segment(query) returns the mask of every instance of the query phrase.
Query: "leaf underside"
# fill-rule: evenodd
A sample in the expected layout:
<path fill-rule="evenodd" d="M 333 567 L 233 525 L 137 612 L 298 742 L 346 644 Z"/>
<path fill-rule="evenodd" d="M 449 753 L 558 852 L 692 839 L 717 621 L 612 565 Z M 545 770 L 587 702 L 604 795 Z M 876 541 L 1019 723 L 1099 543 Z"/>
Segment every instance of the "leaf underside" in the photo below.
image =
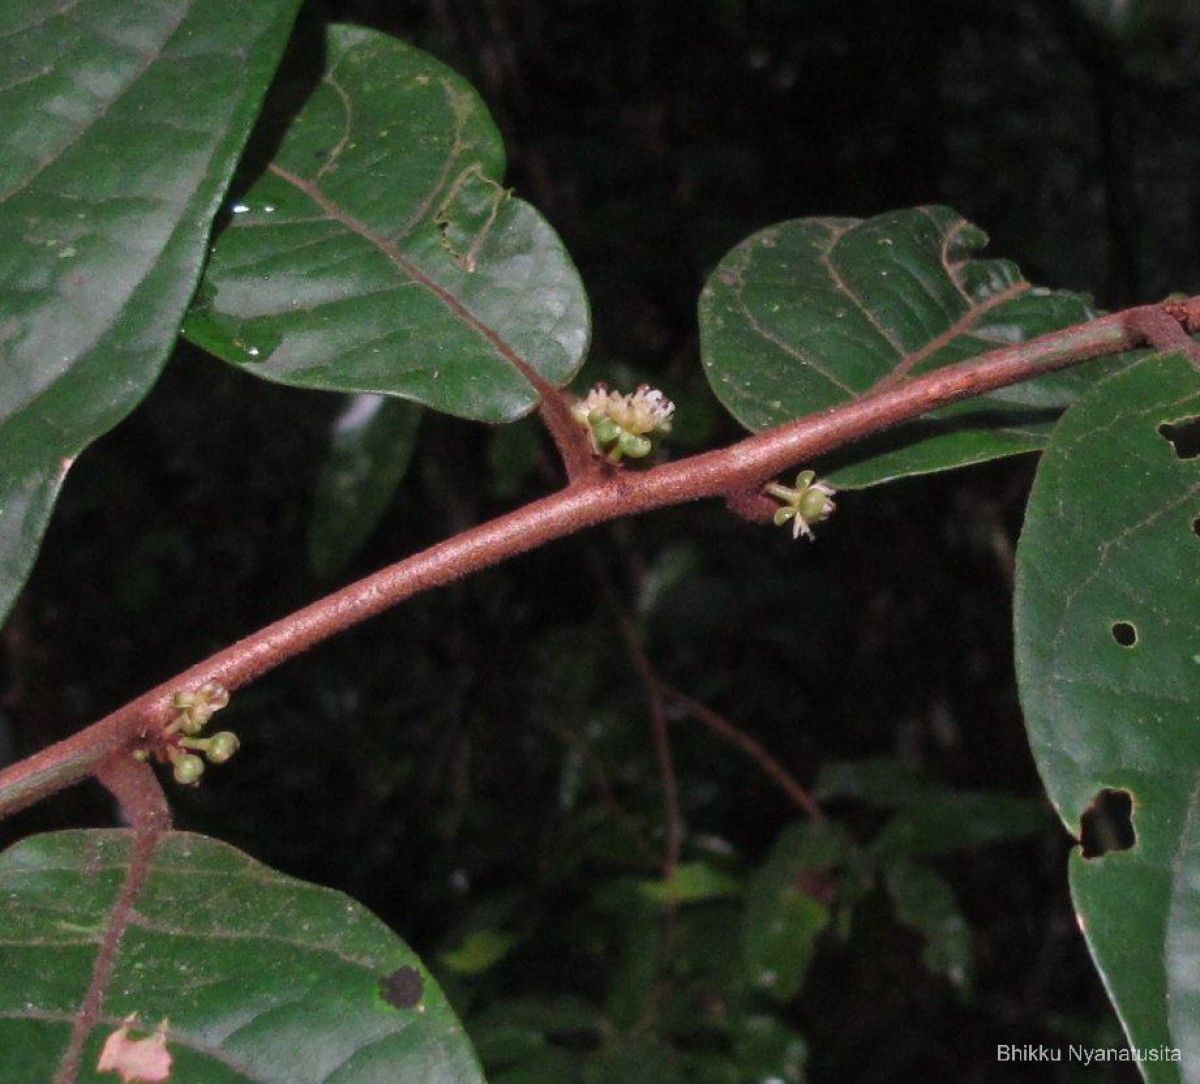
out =
<path fill-rule="evenodd" d="M 813 218 L 784 222 L 757 233 L 730 251 L 711 275 L 700 299 L 701 350 L 706 373 L 717 396 L 745 427 L 759 432 L 846 402 L 882 384 L 894 384 L 956 362 L 1091 319 L 1096 314 L 1084 295 L 1032 287 L 1010 261 L 974 258 L 987 236 L 947 207 L 900 210 L 869 219 Z M 1039 449 L 1058 414 L 1094 376 L 1090 373 L 1067 371 L 951 407 L 897 430 L 837 461 L 829 477 L 846 489 Z"/>
<path fill-rule="evenodd" d="M 351 396 L 333 424 L 332 444 L 317 481 L 308 528 L 309 563 L 316 574 L 325 577 L 333 576 L 356 554 L 383 515 L 394 491 L 405 475 L 415 447 L 422 409 L 411 402 L 365 394 Z"/>
<path fill-rule="evenodd" d="M 172 1080 L 201 1084 L 244 1082 L 296 1084 L 483 1084 L 476 1060 L 444 997 L 412 952 L 374 916 L 341 894 L 278 874 L 226 844 L 188 833 L 168 833 L 158 843 L 106 987 L 100 1020 L 87 1036 L 78 1081 L 113 1082 L 114 1076 L 94 1072 L 103 1042 L 132 1013 L 146 1032 L 167 1019 L 167 1048 L 173 1060 Z M 7 1084 L 45 1084 L 55 1078 L 130 860 L 132 833 L 117 830 L 64 832 L 30 838 L 0 855 L 0 1039 L 0 1078 Z"/>
<path fill-rule="evenodd" d="M 6 612 L 30 570 L 64 476 L 78 452 L 121 420 L 149 392 L 176 338 L 179 322 L 199 275 L 208 229 L 287 38 L 298 0 L 266 0 L 249 5 L 196 0 L 165 0 L 142 7 L 132 22 L 126 0 L 85 0 L 64 6 L 6 3 L 0 6 L 0 116 L 4 117 L 0 175 L 0 422 L 0 617 Z"/>
<path fill-rule="evenodd" d="M 330 27 L 324 77 L 290 127 L 266 172 L 232 206 L 185 330 L 193 342 L 263 378 L 296 386 L 397 395 L 458 416 L 495 422 L 514 420 L 539 402 L 538 382 L 561 387 L 581 365 L 590 335 L 587 302 L 577 273 L 557 236 L 536 210 L 501 186 L 506 161 L 500 136 L 474 88 L 435 60 L 402 42 L 360 27 Z"/>
<path fill-rule="evenodd" d="M 1102 790 L 1125 791 L 1132 798 L 1134 847 L 1087 859 L 1073 852 L 1070 871 L 1074 898 L 1089 945 L 1134 1046 L 1180 1048 L 1182 1065 L 1164 1061 L 1143 1065 L 1147 1079 L 1156 1082 L 1200 1079 L 1200 843 L 1196 837 L 1200 798 L 1200 745 L 1197 734 L 1200 693 L 1200 460 L 1186 444 L 1169 439 L 1173 426 L 1200 425 L 1200 376 L 1181 357 L 1147 358 L 1102 381 L 1064 415 L 1042 459 L 1019 548 L 1015 607 L 1018 677 L 1031 743 L 1050 797 L 1071 833 L 1080 837 L 1082 815 Z"/>

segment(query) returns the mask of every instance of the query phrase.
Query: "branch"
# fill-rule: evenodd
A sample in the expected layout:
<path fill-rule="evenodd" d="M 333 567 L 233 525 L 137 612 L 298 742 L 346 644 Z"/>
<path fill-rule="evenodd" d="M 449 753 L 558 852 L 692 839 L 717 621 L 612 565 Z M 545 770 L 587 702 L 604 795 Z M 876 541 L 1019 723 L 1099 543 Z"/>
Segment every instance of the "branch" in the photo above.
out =
<path fill-rule="evenodd" d="M 691 501 L 753 490 L 771 477 L 828 452 L 941 407 L 1091 359 L 1140 347 L 1149 340 L 1138 313 L 1169 311 L 1160 305 L 1101 318 L 934 372 L 745 439 L 729 447 L 658 466 L 645 472 L 592 473 L 557 493 L 457 535 L 344 588 L 248 636 L 133 701 L 80 732 L 0 772 L 0 818 L 93 774 L 105 759 L 143 747 L 173 718 L 172 694 L 216 682 L 233 691 L 311 647 L 419 593 L 443 585 L 599 523 Z M 1199 300 L 1177 303 L 1181 312 L 1194 313 Z"/>
<path fill-rule="evenodd" d="M 1189 301 L 1168 301 L 1158 305 L 1145 306 L 1130 311 L 1128 315 L 1130 326 L 1158 351 L 1164 353 L 1179 352 L 1185 355 L 1194 368 L 1200 369 L 1200 345 L 1190 338 L 1189 332 L 1197 330 L 1195 326 L 1200 318 L 1200 307 L 1196 305 L 1197 298 Z"/>

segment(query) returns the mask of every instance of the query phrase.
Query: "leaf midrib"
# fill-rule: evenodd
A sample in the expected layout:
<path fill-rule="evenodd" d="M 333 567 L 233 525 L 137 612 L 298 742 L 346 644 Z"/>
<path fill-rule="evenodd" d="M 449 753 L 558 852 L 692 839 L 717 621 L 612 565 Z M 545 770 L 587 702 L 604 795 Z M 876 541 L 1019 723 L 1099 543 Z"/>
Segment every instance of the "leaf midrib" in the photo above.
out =
<path fill-rule="evenodd" d="M 267 168 L 272 173 L 301 192 L 318 206 L 329 218 L 373 245 L 414 282 L 443 304 L 456 319 L 476 333 L 519 373 L 537 394 L 543 395 L 551 385 L 491 325 L 476 315 L 451 292 L 436 282 L 404 254 L 395 243 L 380 235 L 335 202 L 317 185 L 272 162 Z"/>

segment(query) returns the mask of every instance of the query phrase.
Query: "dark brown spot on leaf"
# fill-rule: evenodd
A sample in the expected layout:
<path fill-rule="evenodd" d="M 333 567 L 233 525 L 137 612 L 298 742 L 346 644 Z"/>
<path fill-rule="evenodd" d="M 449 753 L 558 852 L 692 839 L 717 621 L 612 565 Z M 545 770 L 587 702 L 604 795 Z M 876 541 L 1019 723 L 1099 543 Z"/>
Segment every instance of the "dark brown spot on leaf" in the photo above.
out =
<path fill-rule="evenodd" d="M 416 968 L 407 965 L 401 967 L 380 981 L 380 993 L 385 1001 L 397 1008 L 414 1008 L 421 1002 L 424 992 L 422 979 Z"/>

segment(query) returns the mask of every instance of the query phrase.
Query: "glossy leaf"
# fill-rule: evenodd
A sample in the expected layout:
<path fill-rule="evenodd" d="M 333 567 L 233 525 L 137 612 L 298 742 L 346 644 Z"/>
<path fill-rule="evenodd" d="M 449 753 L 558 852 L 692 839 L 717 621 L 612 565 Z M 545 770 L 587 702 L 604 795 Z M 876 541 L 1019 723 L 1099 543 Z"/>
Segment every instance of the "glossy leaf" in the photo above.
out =
<path fill-rule="evenodd" d="M 1102 381 L 1065 415 L 1042 459 L 1018 552 L 1016 644 L 1021 697 L 1033 750 L 1053 803 L 1072 834 L 1081 836 L 1081 817 L 1102 790 L 1126 791 L 1132 798 L 1134 847 L 1086 859 L 1077 851 L 1071 857 L 1071 882 L 1081 925 L 1133 1045 L 1184 1047 L 1185 1079 L 1200 1079 L 1200 1041 L 1193 1012 L 1200 990 L 1195 948 L 1200 941 L 1200 909 L 1196 905 L 1196 796 L 1200 791 L 1200 746 L 1195 739 L 1200 697 L 1200 458 L 1186 437 L 1200 426 L 1200 376 L 1182 358 L 1148 358 Z M 1152 1082 L 1181 1080 L 1178 1064 L 1163 1062 L 1143 1066 Z"/>
<path fill-rule="evenodd" d="M 314 571 L 321 576 L 333 576 L 356 554 L 376 526 L 408 468 L 414 450 L 421 414 L 420 408 L 414 404 L 380 396 L 361 394 L 352 397 L 334 422 L 330 451 L 318 479 L 308 533 L 309 557 Z"/>
<path fill-rule="evenodd" d="M 178 324 L 199 275 L 208 229 L 288 35 L 298 0 L 265 0 L 248 6 L 215 0 L 168 0 L 140 9 L 133 20 L 126 0 L 93 0 L 56 7 L 8 1 L 0 5 L 0 109 L 4 132 L 0 172 L 0 423 L 0 617 L 6 612 L 31 567 L 64 477 L 78 452 L 121 420 L 149 392 L 177 336 Z"/>
<path fill-rule="evenodd" d="M 755 234 L 728 253 L 710 277 L 700 300 L 701 348 L 706 374 L 719 399 L 745 427 L 758 432 L 850 400 L 884 383 L 893 384 L 955 362 L 1090 319 L 1096 314 L 1082 295 L 1034 288 L 1010 261 L 976 258 L 987 236 L 947 207 L 927 207 L 887 213 L 870 219 L 814 218 L 786 221 Z M 1041 448 L 1054 419 L 1092 375 L 1068 371 L 950 407 L 865 445 L 828 474 L 838 486 L 851 488 Z"/>
<path fill-rule="evenodd" d="M 170 833 L 159 842 L 116 956 L 99 1019 L 86 1036 L 79 1081 L 113 1081 L 94 1072 L 103 1041 L 132 1013 L 147 1030 L 167 1019 L 166 1042 L 173 1061 L 172 1080 L 203 1084 L 249 1081 L 287 1084 L 419 1081 L 423 1084 L 483 1084 L 476 1060 L 443 996 L 412 952 L 371 914 L 339 893 L 284 877 L 225 844 L 187 833 Z M 0 855 L 0 975 L 0 1078 L 7 1084 L 44 1084 L 54 1076 L 84 999 L 130 858 L 131 836 L 125 831 L 61 832 L 28 839 Z"/>
<path fill-rule="evenodd" d="M 233 204 L 185 331 L 196 343 L 266 379 L 299 386 L 397 395 L 467 418 L 505 422 L 530 411 L 538 402 L 537 379 L 559 386 L 570 380 L 583 360 L 589 336 L 588 305 L 576 272 L 556 234 L 534 209 L 503 187 L 504 151 L 498 132 L 471 85 L 425 54 L 398 40 L 361 28 L 335 25 L 328 32 L 325 76 L 283 138 L 276 156 L 250 190 Z"/>

